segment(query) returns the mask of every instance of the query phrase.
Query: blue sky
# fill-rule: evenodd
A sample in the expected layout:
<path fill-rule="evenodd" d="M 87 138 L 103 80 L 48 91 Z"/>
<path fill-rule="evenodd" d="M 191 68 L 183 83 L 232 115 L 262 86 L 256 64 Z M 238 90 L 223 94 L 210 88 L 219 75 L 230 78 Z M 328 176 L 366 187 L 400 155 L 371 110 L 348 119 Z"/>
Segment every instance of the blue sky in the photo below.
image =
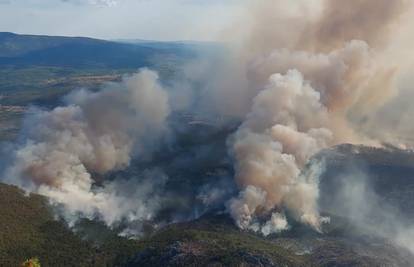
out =
<path fill-rule="evenodd" d="M 158 40 L 214 40 L 243 9 L 243 3 L 249 0 L 0 0 L 0 31 L 7 31 L 20 33 L 77 36 L 86 36 L 109 39 L 128 38 L 134 38 Z"/>

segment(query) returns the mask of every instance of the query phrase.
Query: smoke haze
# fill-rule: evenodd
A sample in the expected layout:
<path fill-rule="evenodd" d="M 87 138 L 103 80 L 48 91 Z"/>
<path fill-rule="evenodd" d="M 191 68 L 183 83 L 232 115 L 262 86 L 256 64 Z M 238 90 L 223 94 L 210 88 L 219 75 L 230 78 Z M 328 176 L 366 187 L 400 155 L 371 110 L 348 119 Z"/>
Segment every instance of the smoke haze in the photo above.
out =
<path fill-rule="evenodd" d="M 100 92 L 76 91 L 65 98 L 68 105 L 48 111 L 33 110 L 27 119 L 23 131 L 25 138 L 15 151 L 14 162 L 6 172 L 9 182 L 50 197 L 53 202 L 64 204 L 70 213 L 80 213 L 90 218 L 97 214 L 110 225 L 122 219 L 135 218 L 150 219 L 157 202 L 154 189 L 165 183 L 166 178 L 162 173 L 144 174 L 143 181 L 131 178 L 124 181 L 105 182 L 101 188 L 94 189 L 95 177 L 111 171 L 127 167 L 133 155 L 137 157 L 149 157 L 158 144 L 168 131 L 166 119 L 169 114 L 168 95 L 158 82 L 158 75 L 148 70 L 143 70 L 136 75 L 125 77 L 121 83 L 108 84 Z"/>
<path fill-rule="evenodd" d="M 388 135 L 374 134 L 369 130 L 379 125 L 385 128 L 390 124 L 373 115 L 377 111 L 395 110 L 398 81 L 400 70 L 390 59 L 387 48 L 393 43 L 393 34 L 410 2 L 402 0 L 354 0 L 298 1 L 294 3 L 259 0 L 246 4 L 247 13 L 223 34 L 228 45 L 214 57 L 189 63 L 183 70 L 183 78 L 173 82 L 171 88 L 163 88 L 155 72 L 143 70 L 116 83 L 107 84 L 98 92 L 76 91 L 65 98 L 66 105 L 49 111 L 32 110 L 22 132 L 22 141 L 15 150 L 13 163 L 5 173 L 6 181 L 50 197 L 53 202 L 63 204 L 69 213 L 90 218 L 97 216 L 110 225 L 123 221 L 143 221 L 153 219 L 162 208 L 163 190 L 169 179 L 162 168 L 148 169 L 136 177 L 101 181 L 100 176 L 129 167 L 132 159 L 143 160 L 150 159 L 155 152 L 163 154 L 169 149 L 166 143 L 177 142 L 179 130 L 170 127 L 177 112 L 189 113 L 207 120 L 215 119 L 212 124 L 226 133 L 226 147 L 234 173 L 234 184 L 226 180 L 229 174 L 214 176 L 226 181 L 219 183 L 207 183 L 195 191 L 204 208 L 221 204 L 226 207 L 238 227 L 268 235 L 290 229 L 288 218 L 292 217 L 320 232 L 329 219 L 320 215 L 319 200 L 319 179 L 325 164 L 312 158 L 323 149 L 342 143 L 350 143 L 380 146 L 385 142 L 396 144 L 401 142 Z M 196 156 L 177 156 L 174 167 L 199 168 L 188 160 Z M 193 153 L 199 156 L 210 152 L 209 162 L 217 150 L 200 147 Z M 191 127 L 186 128 L 179 125 L 180 131 L 192 135 Z"/>

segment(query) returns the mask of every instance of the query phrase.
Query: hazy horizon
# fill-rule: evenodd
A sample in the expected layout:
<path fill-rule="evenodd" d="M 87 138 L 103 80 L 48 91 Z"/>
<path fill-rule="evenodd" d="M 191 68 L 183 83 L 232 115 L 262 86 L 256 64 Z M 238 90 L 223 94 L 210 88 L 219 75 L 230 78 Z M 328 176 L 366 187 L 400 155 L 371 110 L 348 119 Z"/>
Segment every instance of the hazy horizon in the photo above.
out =
<path fill-rule="evenodd" d="M 126 0 L 34 0 L 0 0 L 0 31 L 22 34 L 61 36 L 82 36 L 109 40 L 126 39 L 138 39 L 160 41 L 215 41 L 222 31 L 242 12 L 245 0 L 241 1 L 228 0 L 224 1 L 212 1 L 206 2 L 202 1 L 174 0 L 167 1 L 155 0 L 142 0 L 138 1 Z"/>

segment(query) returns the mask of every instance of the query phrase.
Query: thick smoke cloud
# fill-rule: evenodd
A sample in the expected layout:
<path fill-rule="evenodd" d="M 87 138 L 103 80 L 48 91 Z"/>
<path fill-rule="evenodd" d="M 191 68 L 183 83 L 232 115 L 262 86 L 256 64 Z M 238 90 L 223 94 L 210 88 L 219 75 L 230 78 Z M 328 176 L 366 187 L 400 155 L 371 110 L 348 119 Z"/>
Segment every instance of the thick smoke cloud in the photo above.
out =
<path fill-rule="evenodd" d="M 408 1 L 404 0 L 390 1 L 385 0 L 373 1 L 360 0 L 346 1 L 335 0 L 331 1 L 327 0 L 324 3 L 322 16 L 304 30 L 309 32 L 303 36 L 299 41 L 299 47 L 303 47 L 317 51 L 329 51 L 333 48 L 341 48 L 346 41 L 353 40 L 363 40 L 371 47 L 377 47 L 383 45 L 387 42 L 388 36 L 396 25 L 396 20 L 401 14 L 407 6 Z"/>
<path fill-rule="evenodd" d="M 322 149 L 335 144 L 347 142 L 380 145 L 379 141 L 363 134 L 355 122 L 364 117 L 364 111 L 372 111 L 379 107 L 393 95 L 396 69 L 384 63 L 380 55 L 387 35 L 403 10 L 404 1 L 365 1 L 322 1 L 321 12 L 300 14 L 283 10 L 284 4 L 280 1 L 259 1 L 253 5 L 250 20 L 253 24 L 246 26 L 252 31 L 241 34 L 247 46 L 239 48 L 239 59 L 245 62 L 249 92 L 245 94 L 251 107 L 239 129 L 229 141 L 229 150 L 235 161 L 236 181 L 241 189 L 240 196 L 229 203 L 230 212 L 240 227 L 270 233 L 269 228 L 274 218 L 257 228 L 258 217 L 278 216 L 285 208 L 299 220 L 319 231 L 326 218 L 321 218 L 318 209 L 318 175 L 322 170 L 316 163 L 307 163 L 313 155 Z M 304 172 L 305 166 L 315 171 Z M 279 222 L 274 231 L 280 231 Z M 289 31 L 284 30 L 289 25 Z"/>
<path fill-rule="evenodd" d="M 379 146 L 384 141 L 380 135 L 374 135 L 365 129 L 382 123 L 381 119 L 367 121 L 377 109 L 387 110 L 384 106 L 395 93 L 398 70 L 384 53 L 400 16 L 407 6 L 405 0 L 349 0 L 303 1 L 260 0 L 248 2 L 247 12 L 225 36 L 230 36 L 230 45 L 209 55 L 215 57 L 192 62 L 185 67 L 182 80 L 168 81 L 171 86 L 168 92 L 161 86 L 155 73 L 149 70 L 124 78 L 122 82 L 109 84 L 98 92 L 76 91 L 65 98 L 66 105 L 49 111 L 33 110 L 26 121 L 21 142 L 16 150 L 13 163 L 5 175 L 6 181 L 50 197 L 53 202 L 65 205 L 68 218 L 79 214 L 90 218 L 98 216 L 111 226 L 121 221 L 144 221 L 153 219 L 161 208 L 165 193 L 161 191 L 168 181 L 165 169 L 180 177 L 182 169 L 192 169 L 190 173 L 198 178 L 218 165 L 226 169 L 225 175 L 215 175 L 219 182 L 213 181 L 193 190 L 197 195 L 182 199 L 198 201 L 203 205 L 202 210 L 225 205 L 239 227 L 267 235 L 289 229 L 288 218 L 293 218 L 319 231 L 328 218 L 321 217 L 318 206 L 320 174 L 324 171 L 324 163 L 314 160 L 313 156 L 321 150 L 340 143 L 355 143 Z M 132 159 L 149 160 L 166 138 L 175 143 L 170 146 L 179 152 L 160 156 L 166 168 L 151 169 L 132 177 L 110 180 L 102 177 L 109 173 L 127 168 Z M 227 158 L 224 142 L 213 145 L 213 138 L 227 138 L 227 151 L 231 159 Z M 237 192 L 233 183 L 226 180 L 233 170 Z M 192 125 L 203 125 L 198 136 Z M 199 140 L 211 140 L 200 147 Z M 183 219 L 185 215 L 178 214 L 175 220 Z M 128 229 L 124 234 L 133 233 L 135 229 Z M 234 168 L 226 166 L 229 160 Z"/>
<path fill-rule="evenodd" d="M 300 177 L 301 171 L 312 155 L 329 145 L 332 141 L 332 132 L 324 126 L 328 123 L 328 111 L 320 102 L 320 94 L 304 81 L 302 75 L 297 71 L 289 71 L 285 76 L 278 74 L 271 76 L 268 86 L 258 94 L 254 100 L 252 110 L 234 136 L 231 147 L 236 163 L 236 179 L 241 187 L 247 187 L 251 189 L 241 194 L 248 206 L 240 205 L 240 198 L 229 206 L 234 217 L 242 228 L 249 226 L 252 215 L 256 212 L 257 207 L 263 207 L 267 210 L 271 210 L 285 202 L 296 214 L 300 220 L 313 225 L 316 229 L 320 228 L 316 201 L 318 192 L 317 184 Z M 253 200 L 253 204 L 248 203 Z"/>
<path fill-rule="evenodd" d="M 100 182 L 95 178 L 108 172 L 124 168 L 129 164 L 132 156 L 141 157 L 148 157 L 168 132 L 166 121 L 170 111 L 167 92 L 159 85 L 157 73 L 143 69 L 139 74 L 125 77 L 121 83 L 108 84 L 100 92 L 76 91 L 66 98 L 67 105 L 49 111 L 33 110 L 23 130 L 25 138 L 14 154 L 15 160 L 4 176 L 11 182 L 32 191 L 38 192 L 49 197 L 54 202 L 64 205 L 71 214 L 78 213 L 88 217 L 98 216 L 111 225 L 123 219 L 132 220 L 148 220 L 153 216 L 157 206 L 157 198 L 156 189 L 161 188 L 166 179 L 164 174 L 157 172 L 146 172 L 141 179 L 127 177 L 128 180 L 104 182 L 102 187 L 94 188 L 94 183 Z"/>

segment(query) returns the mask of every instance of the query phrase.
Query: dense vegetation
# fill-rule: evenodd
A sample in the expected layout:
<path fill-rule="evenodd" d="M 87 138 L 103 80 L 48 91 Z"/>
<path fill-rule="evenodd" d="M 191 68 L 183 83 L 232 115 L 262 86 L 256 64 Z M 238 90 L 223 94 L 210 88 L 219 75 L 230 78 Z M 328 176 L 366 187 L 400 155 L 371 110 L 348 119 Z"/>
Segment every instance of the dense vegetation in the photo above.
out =
<path fill-rule="evenodd" d="M 256 263 L 269 261 L 292 266 L 304 266 L 304 257 L 296 256 L 279 246 L 248 233 L 243 233 L 236 229 L 227 216 L 206 217 L 194 222 L 172 225 L 141 241 L 130 240 L 119 237 L 113 232 L 96 222 L 85 222 L 76 229 L 82 229 L 74 233 L 61 221 L 54 219 L 53 215 L 44 198 L 33 194 L 25 197 L 24 192 L 13 186 L 0 184 L 0 207 L 2 214 L 0 221 L 0 266 L 18 266 L 27 259 L 37 257 L 43 266 L 151 266 L 164 266 L 170 264 L 195 264 L 220 263 L 226 265 L 238 264 L 244 262 Z M 92 231 L 99 232 L 99 238 L 92 239 L 87 237 Z"/>
<path fill-rule="evenodd" d="M 87 241 L 78 236 L 61 221 L 55 219 L 53 214 L 49 208 L 46 199 L 38 195 L 32 194 L 26 197 L 23 191 L 13 186 L 0 184 L 0 208 L 1 212 L 0 223 L 0 260 L 0 266 L 18 266 L 26 260 L 34 257 L 38 258 L 42 266 L 103 266 L 107 265 L 111 266 L 118 262 L 122 263 L 124 255 L 128 256 L 128 253 L 134 253 L 137 249 L 137 245 L 134 241 L 120 238 L 115 234 L 107 234 L 106 242 L 99 247 L 95 246 L 94 242 Z M 111 233 L 110 230 L 106 229 L 107 233 Z"/>

